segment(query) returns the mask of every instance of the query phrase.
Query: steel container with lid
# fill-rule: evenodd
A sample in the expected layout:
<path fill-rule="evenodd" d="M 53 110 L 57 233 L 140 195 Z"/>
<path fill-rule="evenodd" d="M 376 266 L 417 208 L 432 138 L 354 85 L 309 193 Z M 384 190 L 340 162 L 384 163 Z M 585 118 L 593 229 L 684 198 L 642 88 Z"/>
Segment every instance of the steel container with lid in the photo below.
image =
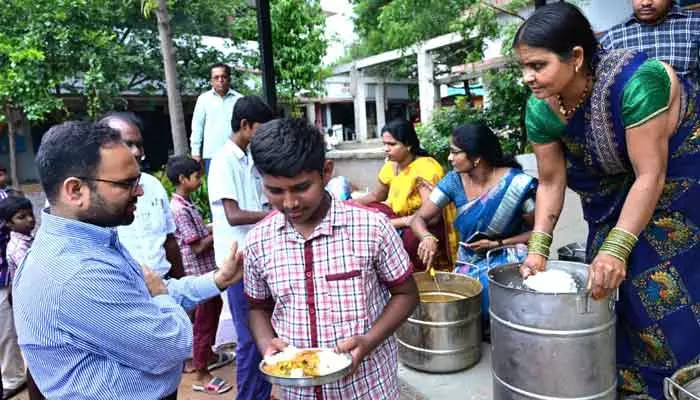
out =
<path fill-rule="evenodd" d="M 492 352 L 493 398 L 497 400 L 523 399 L 554 400 L 562 399 L 591 400 L 614 400 L 616 395 L 615 334 L 616 317 L 613 298 L 596 301 L 590 298 L 585 289 L 589 265 L 565 261 L 548 261 L 547 268 L 559 269 L 571 274 L 577 284 L 578 293 L 546 293 L 536 292 L 524 286 L 519 270 L 520 264 L 509 264 L 493 268 L 489 272 L 490 319 Z"/>

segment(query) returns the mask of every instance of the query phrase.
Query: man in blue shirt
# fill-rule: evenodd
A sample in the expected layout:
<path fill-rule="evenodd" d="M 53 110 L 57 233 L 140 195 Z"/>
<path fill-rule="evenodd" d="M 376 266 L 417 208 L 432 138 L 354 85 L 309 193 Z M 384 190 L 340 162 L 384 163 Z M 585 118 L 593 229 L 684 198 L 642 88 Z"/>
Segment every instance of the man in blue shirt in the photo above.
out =
<path fill-rule="evenodd" d="M 193 340 L 192 325 L 183 307 L 190 308 L 198 302 L 220 295 L 220 291 L 240 280 L 242 259 L 233 244 L 231 254 L 218 270 L 203 276 L 164 281 L 146 266 L 140 266 L 121 245 L 114 227 L 133 222 L 137 196 L 144 194 L 139 183 L 140 169 L 118 132 L 104 125 L 68 121 L 50 129 L 43 138 L 36 160 L 42 185 L 51 207 L 42 213 L 41 224 L 31 250 L 17 271 L 13 286 L 15 318 L 20 345 L 39 388 L 46 398 L 54 400 L 113 399 L 175 399 L 184 361 L 190 354 Z"/>
<path fill-rule="evenodd" d="M 601 40 L 601 45 L 606 49 L 631 49 L 645 52 L 649 57 L 658 59 L 671 65 L 680 76 L 687 78 L 691 82 L 697 85 L 700 78 L 700 11 L 685 10 L 672 0 L 632 0 L 634 14 L 622 23 L 612 27 Z"/>

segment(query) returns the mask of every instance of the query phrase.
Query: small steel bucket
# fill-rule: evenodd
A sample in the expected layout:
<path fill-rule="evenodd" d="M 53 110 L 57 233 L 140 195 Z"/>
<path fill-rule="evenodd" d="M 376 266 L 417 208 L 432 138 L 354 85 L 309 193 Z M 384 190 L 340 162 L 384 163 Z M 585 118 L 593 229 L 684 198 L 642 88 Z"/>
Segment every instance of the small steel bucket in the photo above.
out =
<path fill-rule="evenodd" d="M 670 378 L 665 378 L 664 383 L 664 392 L 666 400 L 700 400 L 700 364 L 696 364 L 677 370 Z"/>

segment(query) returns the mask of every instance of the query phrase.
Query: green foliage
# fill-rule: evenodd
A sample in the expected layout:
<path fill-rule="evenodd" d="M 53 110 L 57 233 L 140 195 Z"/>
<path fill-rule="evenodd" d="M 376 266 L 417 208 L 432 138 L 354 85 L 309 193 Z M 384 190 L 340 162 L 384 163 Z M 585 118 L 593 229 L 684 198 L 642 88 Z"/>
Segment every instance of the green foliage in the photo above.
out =
<path fill-rule="evenodd" d="M 447 167 L 449 151 L 450 137 L 454 128 L 459 125 L 472 122 L 484 120 L 482 113 L 468 104 L 464 98 L 458 98 L 453 106 L 448 106 L 437 109 L 434 113 L 430 123 L 418 125 L 417 131 L 422 147 L 435 157 L 443 166 Z"/>
<path fill-rule="evenodd" d="M 190 195 L 190 199 L 202 217 L 205 223 L 211 222 L 211 212 L 208 195 L 208 187 L 206 175 L 202 175 L 202 183 L 198 189 Z M 165 170 L 160 170 L 153 174 L 162 184 L 169 196 L 171 196 L 175 191 L 175 187 L 166 175 Z"/>
<path fill-rule="evenodd" d="M 442 107 L 435 112 L 429 123 L 420 125 L 417 131 L 422 144 L 442 165 L 447 166 L 447 158 L 449 150 L 449 138 L 454 128 L 461 124 L 478 121 L 484 122 L 492 128 L 498 135 L 504 152 L 510 154 L 520 154 L 526 150 L 527 143 L 523 118 L 528 92 L 520 80 L 520 72 L 514 65 L 503 69 L 487 73 L 485 78 L 488 83 L 488 95 L 490 102 L 483 110 L 472 107 L 464 98 L 459 98 L 454 106 Z"/>
<path fill-rule="evenodd" d="M 460 32 L 465 39 L 460 43 L 438 49 L 432 53 L 436 56 L 435 64 L 448 66 L 476 61 L 483 58 L 486 40 L 502 37 L 502 33 L 498 18 L 503 12 L 512 13 L 528 4 L 528 0 L 512 0 L 502 9 L 496 9 L 486 1 L 476 0 L 445 0 L 441 1 L 421 0 L 353 0 L 355 15 L 355 29 L 360 39 L 349 52 L 355 57 L 363 57 L 394 49 L 405 49 L 419 42 L 451 32 Z M 378 66 L 372 69 L 373 74 L 396 77 L 406 77 L 415 76 L 415 60 L 402 60 L 389 65 Z M 439 74 L 447 71 L 435 71 Z"/>
<path fill-rule="evenodd" d="M 83 96 L 87 99 L 87 114 L 94 118 L 107 110 L 124 108 L 125 104 L 119 93 L 127 91 L 150 95 L 165 92 L 163 66 L 154 14 L 147 19 L 142 16 L 141 0 L 14 0 L 0 2 L 0 95 L 2 104 L 9 102 L 7 93 L 11 93 L 13 107 L 22 109 L 30 120 L 39 121 L 52 111 L 63 106 L 54 96 L 59 93 Z M 227 57 L 220 51 L 203 44 L 200 35 L 211 34 L 228 36 L 231 25 L 227 18 L 233 14 L 233 5 L 227 0 L 170 0 L 172 29 L 180 79 L 180 90 L 186 93 L 196 94 L 208 87 L 209 66 L 215 62 L 236 63 L 241 56 L 235 53 Z M 251 74 L 235 70 L 232 82 L 235 90 L 245 91 L 244 80 Z M 241 39 L 233 38 L 234 44 L 240 43 Z"/>
<path fill-rule="evenodd" d="M 327 44 L 324 34 L 325 24 L 325 16 L 320 6 L 319 0 L 270 0 L 271 12 L 273 55 L 275 65 L 275 77 L 279 97 L 289 102 L 294 102 L 294 96 L 304 89 L 306 94 L 311 96 L 319 94 L 323 87 L 322 82 L 329 75 L 329 71 L 321 66 L 322 59 L 326 52 Z M 235 0 L 236 5 L 234 13 L 236 22 L 233 26 L 233 36 L 257 39 L 257 25 L 255 11 L 248 6 L 245 0 Z M 260 57 L 248 55 L 242 59 L 251 68 L 259 68 Z"/>

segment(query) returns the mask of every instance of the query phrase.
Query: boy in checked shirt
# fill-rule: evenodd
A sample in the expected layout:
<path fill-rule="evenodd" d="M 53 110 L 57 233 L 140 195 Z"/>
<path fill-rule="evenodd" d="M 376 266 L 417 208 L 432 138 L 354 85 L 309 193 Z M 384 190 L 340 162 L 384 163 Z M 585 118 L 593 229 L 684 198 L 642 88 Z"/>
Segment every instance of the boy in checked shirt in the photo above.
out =
<path fill-rule="evenodd" d="M 325 148 L 323 138 L 316 128 L 301 120 L 283 119 L 269 122 L 259 127 L 251 143 L 251 153 L 262 176 L 264 192 L 272 205 L 278 210 L 256 225 L 246 237 L 244 279 L 245 292 L 251 305 L 250 327 L 259 349 L 266 356 L 276 353 L 288 345 L 304 348 L 318 347 L 351 353 L 354 372 L 337 382 L 317 387 L 282 387 L 282 399 L 399 399 L 399 390 L 397 380 L 397 349 L 393 333 L 413 310 L 418 300 L 416 284 L 412 276 L 412 267 L 398 235 L 388 219 L 380 214 L 336 201 L 324 188 L 332 176 L 333 162 L 325 159 Z"/>
<path fill-rule="evenodd" d="M 198 189 L 201 183 L 201 167 L 198 161 L 186 156 L 175 156 L 170 159 L 166 167 L 166 174 L 175 187 L 170 203 L 176 228 L 175 234 L 181 253 L 185 274 L 189 276 L 197 276 L 205 274 L 216 269 L 213 245 L 213 237 L 189 196 Z M 213 376 L 209 371 L 234 361 L 228 354 L 215 354 L 212 350 L 216 337 L 223 302 L 220 296 L 216 296 L 196 306 L 193 327 L 193 359 L 192 364 L 196 373 L 195 381 L 192 386 L 194 391 L 221 394 L 229 390 L 233 387 L 222 378 Z"/>

